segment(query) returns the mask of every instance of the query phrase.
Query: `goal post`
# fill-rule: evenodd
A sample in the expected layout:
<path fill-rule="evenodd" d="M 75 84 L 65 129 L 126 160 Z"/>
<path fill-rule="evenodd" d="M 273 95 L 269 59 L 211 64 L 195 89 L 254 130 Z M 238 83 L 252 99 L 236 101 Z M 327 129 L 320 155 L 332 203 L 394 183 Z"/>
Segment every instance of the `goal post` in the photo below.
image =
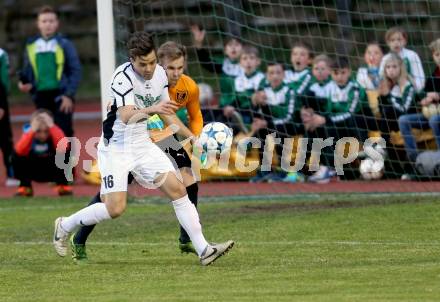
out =
<path fill-rule="evenodd" d="M 114 29 L 113 6 L 113 0 L 96 0 L 97 4 L 98 35 L 99 49 L 100 82 L 101 100 L 101 107 L 102 117 L 104 120 L 108 99 L 108 92 L 109 82 L 111 81 L 111 77 L 115 69 L 116 59 Z"/>

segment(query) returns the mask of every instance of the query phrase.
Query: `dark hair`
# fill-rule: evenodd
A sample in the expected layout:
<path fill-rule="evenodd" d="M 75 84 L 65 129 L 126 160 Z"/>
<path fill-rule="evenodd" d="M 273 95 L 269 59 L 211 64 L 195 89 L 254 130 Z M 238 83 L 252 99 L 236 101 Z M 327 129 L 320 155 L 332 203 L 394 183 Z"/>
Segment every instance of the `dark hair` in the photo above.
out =
<path fill-rule="evenodd" d="M 268 61 L 266 64 L 266 69 L 272 66 L 280 66 L 283 70 L 285 69 L 284 64 L 276 61 Z"/>
<path fill-rule="evenodd" d="M 255 46 L 251 45 L 248 44 L 243 46 L 241 55 L 246 54 L 252 54 L 256 56 L 257 57 L 259 57 L 259 52 L 257 48 Z"/>
<path fill-rule="evenodd" d="M 292 52 L 294 48 L 303 48 L 307 50 L 310 58 L 313 58 L 313 54 L 312 47 L 307 43 L 303 41 L 297 41 L 292 44 L 291 48 Z"/>
<path fill-rule="evenodd" d="M 136 57 L 148 55 L 150 53 L 155 50 L 155 47 L 154 42 L 151 35 L 145 32 L 140 32 L 140 31 L 132 34 L 127 44 L 128 53 L 130 58 L 136 58 Z"/>
<path fill-rule="evenodd" d="M 37 16 L 39 16 L 43 14 L 51 13 L 56 15 L 57 17 L 58 15 L 56 11 L 53 7 L 48 5 L 45 5 L 43 6 L 38 9 Z"/>
<path fill-rule="evenodd" d="M 41 114 L 45 113 L 50 117 L 53 119 L 54 118 L 52 112 L 48 111 L 50 110 L 44 109 L 38 109 L 32 113 L 31 116 L 30 120 L 32 121 L 33 120 L 39 116 Z"/>
<path fill-rule="evenodd" d="M 233 41 L 235 41 L 241 44 L 243 44 L 241 40 L 238 37 L 234 36 L 228 36 L 228 37 L 224 39 L 224 47 Z"/>
<path fill-rule="evenodd" d="M 157 53 L 159 61 L 161 61 L 165 58 L 172 60 L 172 61 L 180 58 L 184 57 L 185 60 L 187 55 L 186 48 L 186 47 L 181 44 L 177 43 L 173 41 L 167 41 L 158 48 Z"/>
<path fill-rule="evenodd" d="M 332 70 L 339 69 L 343 69 L 347 68 L 349 69 L 351 68 L 349 62 L 348 58 L 344 57 L 337 57 L 337 58 L 333 60 L 331 66 L 330 66 Z"/>

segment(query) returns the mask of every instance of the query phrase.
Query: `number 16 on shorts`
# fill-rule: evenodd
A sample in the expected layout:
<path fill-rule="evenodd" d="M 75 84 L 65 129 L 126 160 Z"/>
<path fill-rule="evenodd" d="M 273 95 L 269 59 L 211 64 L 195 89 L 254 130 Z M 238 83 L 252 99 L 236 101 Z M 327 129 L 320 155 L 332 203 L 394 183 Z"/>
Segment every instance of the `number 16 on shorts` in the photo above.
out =
<path fill-rule="evenodd" d="M 105 189 L 110 189 L 114 187 L 113 175 L 107 175 L 109 176 L 105 176 L 102 178 L 104 186 L 105 186 Z"/>

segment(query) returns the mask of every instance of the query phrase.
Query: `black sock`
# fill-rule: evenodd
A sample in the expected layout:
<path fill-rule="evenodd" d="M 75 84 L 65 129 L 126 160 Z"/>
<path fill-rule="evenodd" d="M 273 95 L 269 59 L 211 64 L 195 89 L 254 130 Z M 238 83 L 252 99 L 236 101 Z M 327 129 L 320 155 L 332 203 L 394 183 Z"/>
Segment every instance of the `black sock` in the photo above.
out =
<path fill-rule="evenodd" d="M 190 200 L 195 206 L 197 209 L 198 199 L 198 184 L 196 183 L 193 184 L 187 187 L 186 188 L 187 193 Z"/>
<path fill-rule="evenodd" d="M 199 184 L 195 183 L 185 188 L 187 192 L 187 193 L 190 200 L 194 205 L 197 209 L 198 199 L 198 185 Z M 179 239 L 180 243 L 187 243 L 191 241 L 189 236 L 182 226 L 180 226 L 180 237 Z"/>
<path fill-rule="evenodd" d="M 89 235 L 90 235 L 93 230 L 95 226 L 96 225 L 90 225 L 88 226 L 82 226 L 76 233 L 73 240 L 76 244 L 85 244 Z M 92 200 L 88 205 L 89 206 L 96 203 L 102 202 L 100 195 L 100 192 L 98 192 L 98 193 Z"/>

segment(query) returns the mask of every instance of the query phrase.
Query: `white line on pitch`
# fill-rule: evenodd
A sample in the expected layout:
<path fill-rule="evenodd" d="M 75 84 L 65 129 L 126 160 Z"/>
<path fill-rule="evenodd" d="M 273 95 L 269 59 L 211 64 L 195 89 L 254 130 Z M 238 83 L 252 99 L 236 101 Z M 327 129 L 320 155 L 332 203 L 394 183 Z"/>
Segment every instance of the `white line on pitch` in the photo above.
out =
<path fill-rule="evenodd" d="M 386 241 L 239 241 L 238 244 L 241 245 L 311 245 L 363 245 L 392 246 L 439 246 L 440 242 L 432 241 L 434 242 L 408 242 Z M 91 242 L 90 245 L 117 246 L 166 246 L 174 244 L 174 242 L 102 242 Z M 21 241 L 17 242 L 0 242 L 0 245 L 50 245 L 53 243 L 46 241 Z"/>

